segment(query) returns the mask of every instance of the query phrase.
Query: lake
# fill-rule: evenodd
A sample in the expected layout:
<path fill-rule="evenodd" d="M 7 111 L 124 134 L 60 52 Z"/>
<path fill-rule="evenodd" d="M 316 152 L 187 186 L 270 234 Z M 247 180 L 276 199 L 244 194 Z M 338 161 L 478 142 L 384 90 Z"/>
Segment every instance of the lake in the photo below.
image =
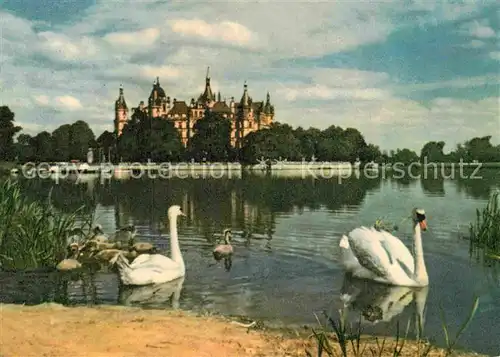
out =
<path fill-rule="evenodd" d="M 35 304 L 51 301 L 72 305 L 89 304 L 122 304 L 154 308 L 179 307 L 183 309 L 207 310 L 228 315 L 243 315 L 253 319 L 262 319 L 272 325 L 316 325 L 315 312 L 320 317 L 323 311 L 334 312 L 343 307 L 341 294 L 348 293 L 353 297 L 349 315 L 356 321 L 361 311 L 366 333 L 395 334 L 398 319 L 403 332 L 418 306 L 424 306 L 424 335 L 443 345 L 440 311 L 442 305 L 452 336 L 468 315 L 476 295 L 480 296 L 479 307 L 476 315 L 460 340 L 460 346 L 488 354 L 498 354 L 498 332 L 500 328 L 500 269 L 498 265 L 488 266 L 469 257 L 469 242 L 461 237 L 467 234 L 469 222 L 475 219 L 476 209 L 484 207 L 492 191 L 500 187 L 500 170 L 485 172 L 482 179 L 405 179 L 361 177 L 321 179 L 250 175 L 236 178 L 200 179 L 153 179 L 101 180 L 90 177 L 77 183 L 69 179 L 57 183 L 50 179 L 20 179 L 26 194 L 45 200 L 52 187 L 52 202 L 65 212 L 86 203 L 92 206 L 97 220 L 107 234 L 126 224 L 133 224 L 138 228 L 137 240 L 154 242 L 162 250 L 169 250 L 167 211 L 171 204 L 180 204 L 187 216 L 179 221 L 179 238 L 187 269 L 184 281 L 158 288 L 121 289 L 115 274 L 104 271 L 83 279 L 63 280 L 52 273 L 0 273 L 2 287 L 0 302 Z M 341 236 L 359 225 L 372 225 L 378 217 L 399 225 L 398 235 L 410 248 L 412 241 L 411 225 L 407 218 L 415 206 L 425 208 L 428 219 L 428 231 L 423 233 L 423 244 L 430 285 L 425 291 L 414 293 L 411 289 L 385 286 L 346 278 L 338 261 L 338 244 Z M 212 255 L 216 235 L 231 226 L 233 232 L 234 255 L 231 262 L 216 262 Z"/>

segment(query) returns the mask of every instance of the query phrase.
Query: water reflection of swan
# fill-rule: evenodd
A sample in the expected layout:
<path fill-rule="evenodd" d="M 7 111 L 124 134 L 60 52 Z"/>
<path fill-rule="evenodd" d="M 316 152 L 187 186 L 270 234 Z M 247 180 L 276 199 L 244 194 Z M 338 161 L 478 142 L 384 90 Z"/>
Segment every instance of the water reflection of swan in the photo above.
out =
<path fill-rule="evenodd" d="M 172 308 L 177 309 L 179 308 L 179 301 L 185 277 L 178 278 L 179 279 L 160 284 L 141 286 L 123 286 L 120 288 L 119 299 L 119 303 L 127 306 L 136 305 L 161 306 L 164 307 L 169 300 L 171 299 Z"/>
<path fill-rule="evenodd" d="M 423 328 L 425 320 L 424 313 L 428 292 L 428 287 L 417 288 L 397 286 L 391 286 L 366 280 L 353 278 L 350 274 L 346 274 L 341 291 L 341 299 L 344 303 L 344 309 L 350 312 L 356 312 L 356 319 L 359 319 L 359 313 L 361 313 L 361 322 L 364 324 L 374 325 L 383 322 L 390 322 L 395 316 L 399 315 L 415 300 L 416 318 L 420 319 Z"/>

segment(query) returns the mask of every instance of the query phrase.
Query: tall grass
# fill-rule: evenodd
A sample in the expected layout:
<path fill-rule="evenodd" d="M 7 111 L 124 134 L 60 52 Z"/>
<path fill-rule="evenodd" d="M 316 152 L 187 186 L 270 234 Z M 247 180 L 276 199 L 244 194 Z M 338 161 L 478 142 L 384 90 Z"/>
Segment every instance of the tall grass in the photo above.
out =
<path fill-rule="evenodd" d="M 470 228 L 469 229 L 471 241 L 479 247 L 486 247 L 495 252 L 500 252 L 500 204 L 499 200 L 500 196 L 500 192 L 496 192 L 491 195 L 486 207 L 481 210 L 477 209 L 476 212 L 476 221 L 470 224 Z"/>
<path fill-rule="evenodd" d="M 83 235 L 91 225 L 90 220 L 83 207 L 69 214 L 56 211 L 50 201 L 50 194 L 46 201 L 30 201 L 24 196 L 18 183 L 8 180 L 0 184 L 0 262 L 2 269 L 23 270 L 54 267 L 59 261 L 65 257 L 68 238 L 73 235 Z"/>
<path fill-rule="evenodd" d="M 469 230 L 470 238 L 470 252 L 481 250 L 488 258 L 499 258 L 500 252 L 500 192 L 497 191 L 491 195 L 486 207 L 481 210 L 477 209 L 476 212 L 476 221 L 470 224 Z"/>
<path fill-rule="evenodd" d="M 419 316 L 416 320 L 418 331 L 416 340 L 409 343 L 408 335 L 411 322 L 411 318 L 407 323 L 404 335 L 401 334 L 399 320 L 396 324 L 396 333 L 394 339 L 364 337 L 361 325 L 361 316 L 358 324 L 354 326 L 351 324 L 347 324 L 346 314 L 343 310 L 339 310 L 339 316 L 335 318 L 325 315 L 332 332 L 327 332 L 327 327 L 322 326 L 317 317 L 316 317 L 321 328 L 312 330 L 317 346 L 315 354 L 308 350 L 304 351 L 308 357 L 318 356 L 316 357 L 348 357 L 352 356 L 359 357 L 406 356 L 425 357 L 430 356 L 432 351 L 438 349 L 426 339 L 422 338 L 421 334 L 423 327 Z M 455 349 L 462 334 L 467 328 L 474 316 L 477 310 L 480 299 L 476 297 L 472 307 L 467 318 L 457 331 L 454 338 L 450 337 L 451 333 L 446 321 L 443 310 L 441 308 L 441 317 L 445 346 L 444 351 L 436 353 L 441 356 L 451 356 L 457 353 Z"/>

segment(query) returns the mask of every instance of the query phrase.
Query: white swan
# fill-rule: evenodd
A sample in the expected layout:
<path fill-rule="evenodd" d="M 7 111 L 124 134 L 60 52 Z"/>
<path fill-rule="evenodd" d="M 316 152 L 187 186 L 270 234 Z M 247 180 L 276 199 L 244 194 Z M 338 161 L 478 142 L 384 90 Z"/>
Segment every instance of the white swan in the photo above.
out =
<path fill-rule="evenodd" d="M 345 270 L 360 278 L 368 279 L 392 285 L 421 287 L 428 285 L 429 281 L 424 261 L 422 244 L 421 231 L 428 229 L 424 209 L 414 209 L 412 213 L 414 233 L 414 258 L 403 243 L 397 238 L 385 231 L 378 231 L 373 228 L 360 227 L 355 229 L 341 239 L 339 246 L 341 250 L 341 261 Z"/>
<path fill-rule="evenodd" d="M 118 253 L 115 257 L 110 260 L 111 264 L 117 264 L 119 275 L 121 280 L 124 285 L 141 285 L 158 284 L 174 280 L 185 276 L 185 266 L 181 252 L 179 247 L 177 229 L 177 220 L 178 216 L 185 216 L 179 205 L 173 205 L 168 209 L 168 214 L 170 229 L 170 237 L 171 259 L 161 254 L 144 254 L 140 255 L 130 264 L 122 253 Z"/>

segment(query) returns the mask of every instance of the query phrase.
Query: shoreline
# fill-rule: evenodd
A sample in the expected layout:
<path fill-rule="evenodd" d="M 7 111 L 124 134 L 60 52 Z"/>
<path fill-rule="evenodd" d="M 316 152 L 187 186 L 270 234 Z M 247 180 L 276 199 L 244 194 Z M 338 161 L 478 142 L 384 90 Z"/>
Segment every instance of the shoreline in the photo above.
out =
<path fill-rule="evenodd" d="M 191 311 L 179 310 L 153 310 L 122 306 L 70 307 L 52 303 L 31 306 L 8 304 L 0 304 L 1 325 L 0 342 L 0 354 L 9 357 L 38 355 L 55 357 L 80 354 L 87 357 L 114 356 L 129 356 L 224 357 L 263 357 L 292 357 L 307 356 L 306 349 L 315 357 L 317 353 L 317 341 L 311 337 L 312 331 L 308 329 L 266 328 L 248 328 L 234 318 L 217 315 L 205 315 Z M 414 356 L 417 350 L 416 341 L 406 340 L 401 356 Z M 374 336 L 363 336 L 362 345 L 366 343 L 365 356 L 372 356 L 370 348 L 377 348 Z M 382 356 L 390 356 L 395 343 L 393 338 L 388 338 Z M 433 348 L 428 357 L 445 356 L 443 349 Z M 456 353 L 461 356 L 487 356 L 474 353 Z M 340 352 L 333 336 L 330 343 Z"/>

